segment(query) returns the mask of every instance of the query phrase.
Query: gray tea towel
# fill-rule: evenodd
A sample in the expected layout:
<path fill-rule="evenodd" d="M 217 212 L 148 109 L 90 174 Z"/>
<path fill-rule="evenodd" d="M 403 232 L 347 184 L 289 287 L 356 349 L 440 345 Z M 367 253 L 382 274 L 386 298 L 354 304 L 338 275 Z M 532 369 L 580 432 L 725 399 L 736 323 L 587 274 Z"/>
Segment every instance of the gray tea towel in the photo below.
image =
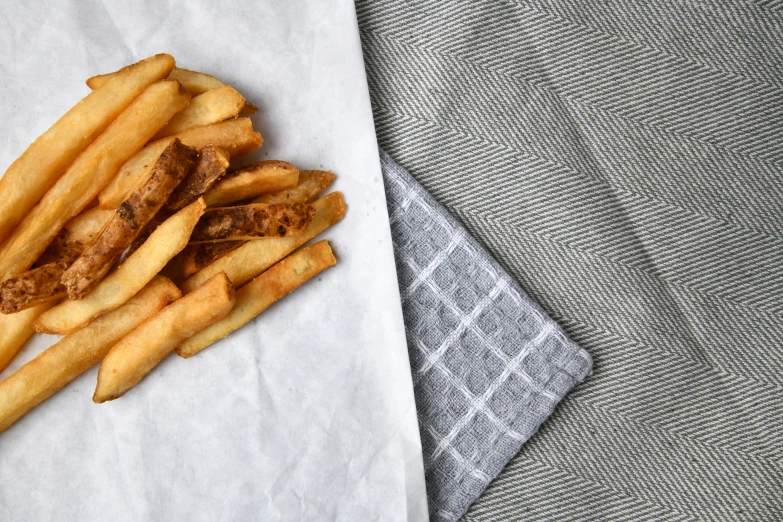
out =
<path fill-rule="evenodd" d="M 463 514 L 546 419 L 568 391 L 591 372 L 591 356 L 567 338 L 562 329 L 537 306 L 447 210 L 437 202 L 406 172 L 381 150 L 381 163 L 385 182 L 422 444 L 431 520 L 455 521 Z"/>

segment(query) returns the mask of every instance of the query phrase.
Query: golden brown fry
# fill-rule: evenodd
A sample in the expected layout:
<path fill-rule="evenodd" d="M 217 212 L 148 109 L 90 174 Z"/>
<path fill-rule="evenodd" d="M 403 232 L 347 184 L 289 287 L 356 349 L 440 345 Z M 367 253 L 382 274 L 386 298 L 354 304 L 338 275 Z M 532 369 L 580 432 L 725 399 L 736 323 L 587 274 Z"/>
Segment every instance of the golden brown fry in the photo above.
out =
<path fill-rule="evenodd" d="M 278 191 L 291 188 L 297 185 L 299 174 L 299 170 L 289 163 L 277 160 L 270 160 L 256 163 L 228 175 L 219 181 L 204 197 L 208 207 L 218 207 L 255 197 L 261 194 Z"/>
<path fill-rule="evenodd" d="M 0 207 L 0 245 L 8 237 L 16 224 L 34 207 L 74 161 L 111 123 L 124 110 L 151 84 L 166 77 L 174 66 L 174 60 L 170 55 L 162 54 L 141 61 L 118 71 L 114 79 L 102 89 L 92 92 L 66 113 L 50 128 L 32 143 L 28 148 L 8 169 L 0 180 L 0 193 L 3 201 Z"/>
<path fill-rule="evenodd" d="M 88 326 L 62 339 L 16 371 L 0 383 L 0 432 L 4 431 L 20 418 L 101 360 L 116 343 L 148 318 L 181 296 L 175 285 L 165 278 L 158 276 L 124 306 L 98 319 Z"/>
<path fill-rule="evenodd" d="M 189 106 L 175 115 L 169 123 L 157 133 L 154 139 L 158 139 L 180 133 L 192 128 L 211 124 L 235 117 L 239 114 L 245 103 L 244 98 L 233 87 L 227 86 L 208 91 L 193 98 Z"/>
<path fill-rule="evenodd" d="M 221 273 L 215 275 L 193 292 L 168 306 L 153 316 L 116 344 L 102 361 L 98 374 L 97 385 L 92 401 L 99 403 L 118 398 L 135 385 L 161 361 L 186 339 L 227 316 L 235 304 L 235 294 L 233 286 L 225 274 Z"/>
<path fill-rule="evenodd" d="M 51 263 L 65 260 L 69 265 L 79 257 L 82 253 L 98 236 L 114 212 L 95 207 L 85 211 L 68 221 L 53 241 L 36 261 L 33 266 L 38 267 Z"/>
<path fill-rule="evenodd" d="M 274 303 L 325 269 L 335 265 L 337 261 L 327 241 L 323 240 L 303 249 L 276 264 L 249 283 L 238 289 L 236 293 L 236 303 L 230 314 L 222 320 L 206 328 L 183 342 L 176 350 L 177 354 L 185 359 L 194 355 L 204 348 L 225 337 L 251 320 Z"/>
<path fill-rule="evenodd" d="M 165 207 L 171 211 L 177 211 L 193 202 L 210 189 L 218 180 L 224 176 L 229 164 L 230 155 L 225 149 L 212 145 L 208 145 L 199 150 L 199 159 L 192 171 L 186 177 L 170 197 Z"/>
<path fill-rule="evenodd" d="M 154 161 L 175 137 L 180 139 L 183 144 L 199 149 L 211 144 L 224 149 L 233 157 L 248 154 L 260 147 L 263 142 L 261 135 L 253 130 L 251 121 L 245 117 L 235 119 L 192 129 L 176 135 L 152 142 L 123 164 L 119 172 L 99 195 L 100 207 L 106 209 L 113 209 L 117 207 L 143 178 Z"/>
<path fill-rule="evenodd" d="M 68 266 L 68 262 L 62 261 L 47 264 L 10 278 L 0 284 L 0 313 L 5 314 L 14 314 L 20 311 L 48 302 L 57 300 L 65 295 L 66 288 L 61 284 L 60 279 Z"/>
<path fill-rule="evenodd" d="M 190 243 L 213 242 L 257 239 L 261 237 L 282 237 L 300 234 L 311 222 L 315 211 L 314 207 L 305 203 L 278 203 L 276 204 L 256 204 L 208 209 L 202 217 L 194 230 Z"/>
<path fill-rule="evenodd" d="M 151 85 L 128 107 L 110 125 L 76 160 L 16 229 L 0 251 L 0 281 L 28 270 L 52 241 L 68 220 L 81 212 L 92 200 L 118 170 L 120 165 L 134 154 L 179 110 L 189 103 L 189 95 L 177 82 L 166 80 Z"/>
<path fill-rule="evenodd" d="M 97 239 L 63 274 L 62 281 L 66 288 L 70 299 L 81 299 L 93 289 L 116 262 L 124 251 L 162 207 L 176 187 L 183 179 L 197 159 L 197 151 L 182 144 L 176 137 L 159 157 L 155 164 L 151 173 L 130 195 L 119 207 Z"/>
<path fill-rule="evenodd" d="M 306 230 L 301 235 L 282 238 L 263 238 L 247 242 L 238 248 L 226 254 L 187 279 L 181 286 L 183 292 L 187 293 L 193 290 L 215 274 L 224 271 L 236 287 L 243 285 L 333 224 L 341 220 L 345 212 L 345 203 L 341 193 L 333 192 L 312 203 L 316 210 L 314 218 Z"/>
<path fill-rule="evenodd" d="M 333 173 L 325 171 L 313 170 L 305 170 L 299 172 L 298 184 L 295 187 L 277 192 L 264 194 L 253 200 L 253 203 L 268 203 L 266 204 L 279 203 L 308 202 L 322 192 L 333 183 L 336 177 Z"/>
<path fill-rule="evenodd" d="M 244 241 L 224 241 L 220 242 L 196 244 L 194 245 L 188 245 L 182 253 L 182 276 L 185 278 L 189 277 L 224 255 L 234 250 L 244 244 Z"/>
<path fill-rule="evenodd" d="M 81 328 L 95 318 L 121 306 L 167 265 L 169 261 L 185 247 L 193 229 L 205 208 L 203 200 L 199 199 L 167 220 L 155 230 L 145 243 L 97 286 L 85 299 L 65 301 L 42 315 L 37 320 L 35 326 L 38 331 L 46 333 L 66 334 Z"/>
<path fill-rule="evenodd" d="M 5 369 L 35 332 L 33 324 L 39 315 L 53 306 L 56 302 L 47 302 L 14 314 L 8 315 L 0 314 L 0 347 L 0 373 Z"/>

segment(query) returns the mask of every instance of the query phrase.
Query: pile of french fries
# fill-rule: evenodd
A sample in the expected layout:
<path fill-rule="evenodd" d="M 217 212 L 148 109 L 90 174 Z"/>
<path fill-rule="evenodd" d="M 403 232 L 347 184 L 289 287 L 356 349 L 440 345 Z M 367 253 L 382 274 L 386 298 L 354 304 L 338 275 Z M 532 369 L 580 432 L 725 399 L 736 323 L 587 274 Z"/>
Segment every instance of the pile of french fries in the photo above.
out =
<path fill-rule="evenodd" d="M 7 170 L 0 183 L 0 372 L 8 365 L 35 332 L 63 335 L 62 339 L 0 382 L 0 433 L 88 369 L 100 363 L 93 401 L 99 403 L 118 398 L 142 380 L 158 363 L 173 352 L 186 359 L 247 323 L 269 306 L 337 261 L 325 240 L 299 248 L 344 217 L 344 196 L 337 191 L 318 198 L 336 179 L 330 171 L 301 171 L 287 161 L 263 161 L 232 171 L 231 159 L 257 150 L 264 141 L 246 116 L 258 110 L 232 87 L 207 74 L 177 68 L 171 55 L 159 54 L 113 72 L 86 80 L 92 91 L 39 138 Z"/>

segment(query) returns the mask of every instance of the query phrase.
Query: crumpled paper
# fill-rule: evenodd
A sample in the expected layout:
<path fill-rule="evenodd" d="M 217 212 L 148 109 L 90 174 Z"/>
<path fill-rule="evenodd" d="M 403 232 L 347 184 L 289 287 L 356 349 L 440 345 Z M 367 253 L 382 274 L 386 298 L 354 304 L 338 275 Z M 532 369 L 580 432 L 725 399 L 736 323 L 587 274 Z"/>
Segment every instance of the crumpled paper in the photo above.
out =
<path fill-rule="evenodd" d="M 182 67 L 208 72 L 233 85 L 261 109 L 252 119 L 266 140 L 261 150 L 246 160 L 285 159 L 302 168 L 332 169 L 339 177 L 333 188 L 344 192 L 349 208 L 344 220 L 321 236 L 330 240 L 340 262 L 265 312 L 251 324 L 187 361 L 171 355 L 133 390 L 116 401 L 96 406 L 91 400 L 98 368 L 90 370 L 0 435 L 0 520 L 426 520 L 427 512 L 421 449 L 385 199 L 353 3 L 312 1 L 152 2 L 40 1 L 5 6 L 0 21 L 0 88 L 2 92 L 0 169 L 4 169 L 43 131 L 88 92 L 83 80 L 160 52 L 172 53 Z M 1 377 L 5 376 L 58 339 L 39 335 Z"/>

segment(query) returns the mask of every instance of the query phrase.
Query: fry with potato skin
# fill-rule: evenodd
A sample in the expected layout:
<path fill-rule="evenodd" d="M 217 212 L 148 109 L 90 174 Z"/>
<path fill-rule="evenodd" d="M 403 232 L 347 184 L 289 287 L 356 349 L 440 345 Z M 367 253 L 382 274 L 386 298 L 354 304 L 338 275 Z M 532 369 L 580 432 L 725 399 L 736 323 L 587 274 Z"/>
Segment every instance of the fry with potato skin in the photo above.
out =
<path fill-rule="evenodd" d="M 230 154 L 225 149 L 212 145 L 208 145 L 199 150 L 199 158 L 195 166 L 192 170 L 174 191 L 165 205 L 166 210 L 177 211 L 195 201 L 211 188 L 218 180 L 224 176 L 229 165 Z"/>
<path fill-rule="evenodd" d="M 299 171 L 298 183 L 295 187 L 267 194 L 263 194 L 252 201 L 254 203 L 265 203 L 269 204 L 276 203 L 308 202 L 322 192 L 332 184 L 337 177 L 329 171 L 309 170 Z"/>
<path fill-rule="evenodd" d="M 256 197 L 261 194 L 292 188 L 298 184 L 299 170 L 290 163 L 277 160 L 269 160 L 256 163 L 229 174 L 222 179 L 209 191 L 203 196 L 208 207 L 217 207 L 229 205 L 236 202 Z"/>
<path fill-rule="evenodd" d="M 246 102 L 241 94 L 229 85 L 195 96 L 192 100 L 190 105 L 175 115 L 164 128 L 159 131 L 153 139 L 158 139 L 177 134 L 192 128 L 220 122 L 237 116 Z"/>
<path fill-rule="evenodd" d="M 247 240 L 257 239 L 263 237 L 281 237 L 300 234 L 311 222 L 315 212 L 314 207 L 305 203 L 277 203 L 275 204 L 256 204 L 208 209 L 202 217 L 193 232 L 190 243 Z"/>
<path fill-rule="evenodd" d="M 251 121 L 246 118 L 238 118 L 214 124 L 199 127 L 150 143 L 123 164 L 118 173 L 104 189 L 99 194 L 100 207 L 106 209 L 115 209 L 139 183 L 155 160 L 175 137 L 180 139 L 183 144 L 199 149 L 211 144 L 223 148 L 233 157 L 248 154 L 260 147 L 263 142 L 261 135 L 253 130 Z"/>
<path fill-rule="evenodd" d="M 0 434 L 20 418 L 101 360 L 118 341 L 154 314 L 179 298 L 181 294 L 174 284 L 164 277 L 158 276 L 122 307 L 98 319 L 86 327 L 65 337 L 0 382 Z"/>
<path fill-rule="evenodd" d="M 0 280 L 19 274 L 30 268 L 59 232 L 68 220 L 80 213 L 117 172 L 120 166 L 143 146 L 174 114 L 188 104 L 190 95 L 177 82 L 165 80 L 151 85 L 126 108 L 111 124 L 73 163 L 58 181 L 48 190 L 39 204 L 32 210 L 11 235 L 0 251 Z"/>
<path fill-rule="evenodd" d="M 186 175 L 197 158 L 197 150 L 183 145 L 176 137 L 157 160 L 148 178 L 144 180 L 117 209 L 114 215 L 96 240 L 63 274 L 62 281 L 66 288 L 70 299 L 81 299 L 91 291 L 118 260 L 123 252 L 163 206 L 173 191 Z"/>
<path fill-rule="evenodd" d="M 17 313 L 8 315 L 0 314 L 0 332 L 2 332 L 2 336 L 0 336 L 0 373 L 6 368 L 20 351 L 28 340 L 32 337 L 35 332 L 33 325 L 38 316 L 53 306 L 55 301 L 40 304 Z"/>
<path fill-rule="evenodd" d="M 247 284 L 238 289 L 236 293 L 236 303 L 232 311 L 222 320 L 208 327 L 186 340 L 176 349 L 176 353 L 183 358 L 188 358 L 215 342 L 225 337 L 247 323 L 274 303 L 298 287 L 324 270 L 335 265 L 337 261 L 327 241 L 322 240 L 289 256 L 276 264 Z"/>
<path fill-rule="evenodd" d="M 98 236 L 114 213 L 113 211 L 105 210 L 95 207 L 81 213 L 67 222 L 53 241 L 36 261 L 33 266 L 37 267 L 67 259 L 69 264 L 76 260 L 82 253 Z"/>
<path fill-rule="evenodd" d="M 118 398 L 135 385 L 159 363 L 185 340 L 207 327 L 219 321 L 228 315 L 235 303 L 234 288 L 225 273 L 215 275 L 193 292 L 168 306 L 150 318 L 122 339 L 111 349 L 102 362 L 99 371 L 93 402 L 100 403 Z"/>
<path fill-rule="evenodd" d="M 182 274 L 185 278 L 189 277 L 221 257 L 241 246 L 246 242 L 243 241 L 223 241 L 219 242 L 194 244 L 188 245 L 182 253 Z"/>
<path fill-rule="evenodd" d="M 40 304 L 56 300 L 65 296 L 66 290 L 60 280 L 68 265 L 68 261 L 62 261 L 46 264 L 5 280 L 0 285 L 0 313 L 5 314 L 13 314 Z"/>
<path fill-rule="evenodd" d="M 41 199 L 83 151 L 150 85 L 166 77 L 174 66 L 174 58 L 162 53 L 124 68 L 117 72 L 115 77 L 102 88 L 89 94 L 65 114 L 43 134 L 35 140 L 19 158 L 13 162 L 0 179 L 0 192 L 3 201 L 0 207 L 0 245 L 12 230 Z"/>
<path fill-rule="evenodd" d="M 121 306 L 167 265 L 169 261 L 186 246 L 192 231 L 205 209 L 203 200 L 199 199 L 167 220 L 153 232 L 145 243 L 132 255 L 127 258 L 88 295 L 83 300 L 67 300 L 38 317 L 35 324 L 36 331 L 55 334 L 66 334 L 81 328 L 97 317 Z"/>
<path fill-rule="evenodd" d="M 329 227 L 342 219 L 346 208 L 342 194 L 338 192 L 333 192 L 312 203 L 316 211 L 312 221 L 305 231 L 301 235 L 282 238 L 264 238 L 246 242 L 238 248 L 226 254 L 187 279 L 181 286 L 184 293 L 188 293 L 193 290 L 214 274 L 223 271 L 227 274 L 236 287 L 243 285 Z"/>

